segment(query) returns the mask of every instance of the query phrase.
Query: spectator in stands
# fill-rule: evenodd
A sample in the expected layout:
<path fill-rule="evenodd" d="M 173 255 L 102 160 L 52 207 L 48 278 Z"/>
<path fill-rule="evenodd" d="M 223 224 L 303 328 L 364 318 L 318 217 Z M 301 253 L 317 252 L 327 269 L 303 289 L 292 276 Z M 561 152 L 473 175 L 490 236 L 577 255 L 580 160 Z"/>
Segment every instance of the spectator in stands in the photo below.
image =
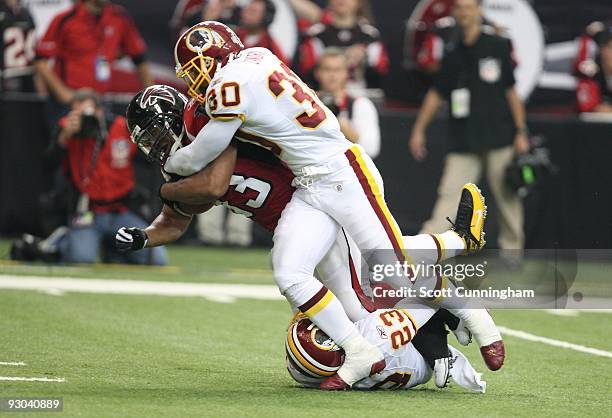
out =
<path fill-rule="evenodd" d="M 452 148 L 446 158 L 444 170 L 438 190 L 438 199 L 434 207 L 432 217 L 423 225 L 422 232 L 435 233 L 447 227 L 446 217 L 457 204 L 460 198 L 458 192 L 464 183 L 478 182 L 484 167 L 489 186 L 497 204 L 500 222 L 499 246 L 503 249 L 523 249 L 524 240 L 522 203 L 518 195 L 507 186 L 505 180 L 505 171 L 516 153 L 525 153 L 529 151 L 524 107 L 515 89 L 514 67 L 510 40 L 493 33 L 482 31 L 481 0 L 454 0 L 454 17 L 462 28 L 463 37 L 452 50 L 446 51 L 433 87 L 428 91 L 412 131 L 409 145 L 413 156 L 418 162 L 426 158 L 425 131 L 443 100 L 449 101 L 450 129 Z"/>
<path fill-rule="evenodd" d="M 599 51 L 594 60 L 583 60 L 579 66 L 577 93 L 577 101 L 580 112 L 599 112 L 612 113 L 612 71 L 612 31 L 608 30 L 601 32 L 597 38 L 597 44 Z"/>
<path fill-rule="evenodd" d="M 305 31 L 311 26 L 316 23 L 330 24 L 333 20 L 333 15 L 332 10 L 328 7 L 324 8 L 320 6 L 312 0 L 289 0 L 289 1 L 298 19 L 298 23 L 300 31 Z M 373 20 L 369 6 L 366 2 L 362 2 L 358 14 L 369 21 Z"/>
<path fill-rule="evenodd" d="M 37 58 L 36 68 L 50 93 L 51 102 L 49 119 L 52 123 L 65 113 L 74 96 L 75 90 L 82 88 L 91 88 L 100 93 L 106 93 L 111 88 L 112 76 L 112 64 L 124 54 L 128 55 L 136 66 L 138 75 L 143 85 L 147 86 L 153 84 L 148 64 L 145 58 L 146 46 L 132 19 L 122 7 L 114 4 L 107 0 L 82 0 L 66 11 L 59 13 L 51 22 L 45 34 L 38 44 L 36 51 Z M 52 59 L 54 66 L 49 65 Z"/>
<path fill-rule="evenodd" d="M 190 26 L 189 24 L 194 17 L 195 16 L 200 16 L 205 0 L 179 0 L 176 4 L 172 17 L 169 23 L 172 35 L 171 36 L 171 41 L 173 42 Z"/>
<path fill-rule="evenodd" d="M 237 5 L 235 0 L 210 0 L 206 1 L 201 13 L 201 21 L 215 20 L 226 24 L 229 26 L 236 27 L 240 20 L 241 8 Z M 200 20 L 193 22 L 194 24 L 199 22 Z"/>
<path fill-rule="evenodd" d="M 263 47 L 269 49 L 283 61 L 289 65 L 291 64 L 285 56 L 277 43 L 272 37 L 269 31 L 269 27 L 272 23 L 277 9 L 271 0 L 252 0 L 250 4 L 243 8 L 241 12 L 241 16 L 240 25 L 237 31 L 237 34 L 244 44 L 246 48 L 257 47 Z"/>
<path fill-rule="evenodd" d="M 19 0 L 0 0 L 0 92 L 30 92 L 41 91 L 41 87 L 34 75 L 33 68 L 35 40 L 36 35 L 34 22 L 26 6 L 22 5 Z"/>
<path fill-rule="evenodd" d="M 92 263 L 96 261 L 100 247 L 106 242 L 112 243 L 117 229 L 124 225 L 146 227 L 148 223 L 127 208 L 127 202 L 135 184 L 133 161 L 136 153 L 136 146 L 131 140 L 124 117 L 107 114 L 101 105 L 97 94 L 92 89 L 80 89 L 73 94 L 70 112 L 59 121 L 59 134 L 48 150 L 48 159 L 51 164 L 63 164 L 64 171 L 78 195 L 75 213 L 66 235 L 62 236 L 53 246 L 58 247 L 61 261 L 72 263 Z M 113 246 L 105 246 L 105 252 L 109 251 L 112 257 L 107 253 L 106 260 L 140 264 L 153 264 L 162 265 L 166 263 L 165 249 L 153 249 L 148 251 L 123 254 L 113 253 Z"/>
<path fill-rule="evenodd" d="M 446 48 L 452 48 L 454 43 L 458 42 L 462 36 L 462 28 L 451 15 L 436 20 L 432 26 L 427 32 L 418 52 L 416 55 L 416 63 L 418 69 L 428 74 L 434 74 L 439 70 L 443 55 Z M 504 30 L 500 26 L 496 25 L 491 21 L 483 17 L 481 22 L 483 31 L 492 32 L 502 36 L 504 35 Z"/>
<path fill-rule="evenodd" d="M 318 60 L 327 47 L 341 47 L 346 54 L 351 74 L 351 82 L 348 88 L 377 88 L 381 86 L 381 76 L 387 73 L 389 65 L 388 56 L 381 40 L 379 31 L 373 26 L 367 12 L 368 4 L 366 0 L 329 0 L 328 7 L 330 17 L 328 22 L 321 22 L 314 25 L 307 30 L 305 39 L 300 46 L 299 57 L 299 67 L 302 74 L 308 79 Z"/>
<path fill-rule="evenodd" d="M 586 77 L 590 78 L 594 75 L 597 68 L 595 61 L 599 53 L 599 46 L 603 44 L 608 34 L 612 32 L 612 21 L 601 22 L 601 20 L 589 23 L 577 41 L 578 49 L 573 65 L 573 73 L 578 77 Z"/>
<path fill-rule="evenodd" d="M 175 29 L 175 36 L 177 37 L 190 27 L 202 21 L 214 20 L 226 24 L 234 30 L 238 28 L 241 18 L 242 7 L 237 4 L 235 0 L 184 0 L 177 3 L 171 23 L 171 27 Z"/>
<path fill-rule="evenodd" d="M 342 51 L 336 48 L 330 48 L 322 54 L 315 70 L 315 75 L 320 87 L 318 94 L 322 100 L 338 118 L 342 132 L 352 142 L 361 144 L 370 158 L 375 158 L 380 153 L 380 129 L 377 109 L 370 99 L 364 96 L 353 96 L 347 92 L 346 87 L 349 77 L 348 61 Z"/>

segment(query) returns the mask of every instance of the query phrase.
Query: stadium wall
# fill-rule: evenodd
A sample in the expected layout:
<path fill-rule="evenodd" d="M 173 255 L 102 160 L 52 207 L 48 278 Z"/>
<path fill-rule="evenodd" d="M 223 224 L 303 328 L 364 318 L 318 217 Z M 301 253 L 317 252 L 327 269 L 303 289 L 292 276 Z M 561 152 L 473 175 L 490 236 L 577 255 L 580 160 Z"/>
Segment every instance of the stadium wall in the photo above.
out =
<path fill-rule="evenodd" d="M 612 248 L 612 166 L 609 161 L 612 150 L 610 123 L 584 122 L 573 116 L 539 116 L 528 118 L 531 132 L 546 138 L 553 162 L 559 169 L 558 175 L 542 178 L 535 191 L 525 199 L 527 247 L 532 248 Z M 47 130 L 44 124 L 44 103 L 38 100 L 5 100 L 0 107 L 0 235 L 14 235 L 24 232 L 41 233 L 41 221 L 46 215 L 40 211 L 39 197 L 53 186 L 53 173 L 45 170 L 43 162 L 44 151 L 47 145 Z M 385 179 L 385 193 L 391 209 L 405 233 L 414 234 L 428 217 L 433 206 L 445 156 L 448 150 L 447 125 L 443 118 L 436 121 L 428 131 L 429 155 L 425 162 L 417 163 L 410 157 L 407 144 L 410 130 L 415 118 L 414 112 L 384 112 L 381 116 L 383 142 L 381 155 L 375 160 Z M 143 160 L 137 159 L 138 184 L 151 191 L 150 202 L 154 216 L 159 206 L 155 195 L 160 179 L 158 171 Z M 488 243 L 495 244 L 496 228 L 494 202 L 489 199 L 491 215 L 488 230 Z M 117 105 L 114 110 L 122 114 L 125 105 Z"/>

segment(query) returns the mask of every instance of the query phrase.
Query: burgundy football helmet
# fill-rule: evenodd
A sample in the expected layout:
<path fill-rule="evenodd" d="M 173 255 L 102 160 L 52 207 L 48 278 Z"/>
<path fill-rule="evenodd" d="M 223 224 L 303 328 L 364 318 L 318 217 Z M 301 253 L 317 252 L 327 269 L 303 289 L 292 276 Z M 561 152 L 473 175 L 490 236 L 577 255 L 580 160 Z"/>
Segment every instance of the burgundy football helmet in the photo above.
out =
<path fill-rule="evenodd" d="M 230 28 L 223 24 L 215 21 L 205 21 L 192 26 L 179 37 L 174 49 L 177 76 L 185 81 L 189 88 L 188 93 L 201 103 L 205 103 L 205 92 L 218 68 L 226 64 L 231 57 L 244 49 L 244 46 L 236 34 Z"/>
<path fill-rule="evenodd" d="M 289 326 L 286 342 L 286 348 L 287 360 L 295 370 L 310 378 L 318 378 L 322 379 L 334 375 L 344 362 L 345 351 L 340 347 L 328 336 L 307 318 L 298 316 L 297 320 Z"/>

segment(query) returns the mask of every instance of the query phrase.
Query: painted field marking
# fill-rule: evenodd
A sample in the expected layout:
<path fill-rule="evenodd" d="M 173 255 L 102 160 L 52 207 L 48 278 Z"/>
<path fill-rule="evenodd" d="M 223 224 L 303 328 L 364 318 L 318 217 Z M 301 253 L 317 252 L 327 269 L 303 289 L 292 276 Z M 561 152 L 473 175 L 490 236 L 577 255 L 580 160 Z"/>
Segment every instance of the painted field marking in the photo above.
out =
<path fill-rule="evenodd" d="M 57 383 L 65 382 L 65 378 L 58 378 L 36 377 L 18 377 L 0 376 L 0 381 L 14 381 L 37 382 L 59 382 Z"/>
<path fill-rule="evenodd" d="M 146 295 L 196 297 L 204 297 L 216 302 L 230 303 L 237 298 L 269 300 L 285 300 L 275 286 L 267 285 L 253 285 L 231 284 L 169 282 L 126 280 L 84 279 L 61 277 L 20 276 L 10 275 L 0 275 L 0 289 L 29 290 L 42 291 L 108 294 Z M 500 326 L 499 330 L 504 334 L 531 341 L 603 357 L 612 358 L 612 352 L 539 336 L 522 331 Z M 585 312 L 597 312 L 608 313 L 607 310 L 585 310 Z"/>
<path fill-rule="evenodd" d="M 542 343 L 557 347 L 574 350 L 580 352 L 603 357 L 612 358 L 612 352 L 601 350 L 581 345 L 539 336 L 522 331 L 512 329 L 502 326 L 498 326 L 498 328 L 502 334 L 517 337 L 529 341 Z"/>
<path fill-rule="evenodd" d="M 611 314 L 612 314 L 612 309 L 545 309 L 544 312 L 552 315 L 568 317 L 576 317 L 580 315 L 578 314 L 585 313 Z"/>
<path fill-rule="evenodd" d="M 0 361 L 0 366 L 26 366 L 26 363 L 24 362 L 18 361 L 20 362 L 6 362 Z"/>
<path fill-rule="evenodd" d="M 579 316 L 579 312 L 577 310 L 571 309 L 547 309 L 543 311 L 551 315 L 566 317 L 575 317 Z"/>
<path fill-rule="evenodd" d="M 216 302 L 230 303 L 238 298 L 268 300 L 284 300 L 277 287 L 272 285 L 225 284 L 213 283 L 194 283 L 128 280 L 86 279 L 59 277 L 24 276 L 10 275 L 0 275 L 0 289 L 25 290 L 41 291 L 46 293 L 57 294 L 68 292 L 101 294 L 146 295 L 192 297 L 203 297 Z"/>

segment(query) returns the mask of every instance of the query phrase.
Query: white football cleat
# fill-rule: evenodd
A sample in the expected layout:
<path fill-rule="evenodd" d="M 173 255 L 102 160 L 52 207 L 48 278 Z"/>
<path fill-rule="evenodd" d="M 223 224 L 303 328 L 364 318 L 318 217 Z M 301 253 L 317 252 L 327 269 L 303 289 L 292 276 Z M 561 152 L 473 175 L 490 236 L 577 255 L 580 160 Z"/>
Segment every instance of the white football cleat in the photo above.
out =
<path fill-rule="evenodd" d="M 447 386 L 454 360 L 452 357 L 443 357 L 435 360 L 434 367 L 434 379 L 435 385 L 439 388 L 443 388 Z"/>
<path fill-rule="evenodd" d="M 461 318 L 455 330 L 450 329 L 455 336 L 460 345 L 466 346 L 471 343 L 472 339 L 472 334 L 469 329 L 465 325 L 465 323 Z"/>

